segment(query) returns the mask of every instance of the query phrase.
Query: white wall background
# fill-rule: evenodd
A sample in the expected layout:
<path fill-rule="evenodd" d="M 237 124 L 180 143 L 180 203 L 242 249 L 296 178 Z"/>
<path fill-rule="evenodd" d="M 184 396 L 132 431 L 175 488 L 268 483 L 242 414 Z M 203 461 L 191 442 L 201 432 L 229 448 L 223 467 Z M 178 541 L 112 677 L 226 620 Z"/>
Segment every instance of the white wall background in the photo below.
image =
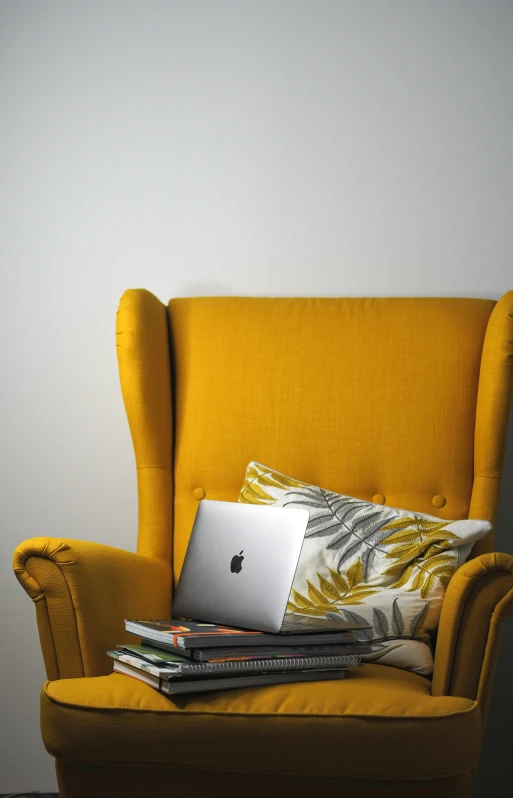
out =
<path fill-rule="evenodd" d="M 193 0 L 1 0 L 0 5 L 0 60 L 1 470 L 1 680 L 0 792 L 53 787 L 53 763 L 43 750 L 38 727 L 38 695 L 44 676 L 33 607 L 12 575 L 10 561 L 15 544 L 33 535 L 64 535 L 134 549 L 136 538 L 136 501 L 133 456 L 118 383 L 113 330 L 118 299 L 125 288 L 144 286 L 161 297 L 202 294 L 312 295 L 458 295 L 496 297 L 513 286 L 513 2 L 504 0 Z M 513 691 L 508 679 L 513 651 L 510 625 L 488 735 L 483 771 L 489 789 L 499 773 L 513 780 L 510 758 L 500 736 L 513 710 Z M 502 548 L 512 551 L 511 449 L 498 530 Z"/>

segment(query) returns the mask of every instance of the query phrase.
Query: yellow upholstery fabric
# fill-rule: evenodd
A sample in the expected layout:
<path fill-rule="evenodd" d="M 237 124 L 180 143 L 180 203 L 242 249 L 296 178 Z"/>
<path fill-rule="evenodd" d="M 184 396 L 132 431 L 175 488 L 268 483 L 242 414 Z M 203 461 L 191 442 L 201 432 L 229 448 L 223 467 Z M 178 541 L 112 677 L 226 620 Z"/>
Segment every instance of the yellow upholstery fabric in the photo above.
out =
<path fill-rule="evenodd" d="M 494 666 L 499 647 L 499 632 L 503 619 L 513 612 L 513 556 L 500 553 L 490 553 L 466 562 L 457 572 L 449 583 L 442 610 L 435 657 L 432 692 L 434 696 L 445 695 L 467 696 L 478 699 L 485 712 L 488 704 Z"/>
<path fill-rule="evenodd" d="M 498 499 L 513 385 L 513 291 L 508 291 L 496 305 L 488 322 L 482 353 L 477 401 L 474 446 L 474 477 L 471 503 L 468 514 L 469 518 L 485 518 L 494 523 Z M 474 556 L 493 550 L 493 541 L 485 540 L 478 543 L 473 552 Z"/>
<path fill-rule="evenodd" d="M 368 798 L 470 798 L 503 616 L 513 611 L 511 556 L 494 554 L 492 534 L 474 548 L 475 559 L 457 571 L 448 589 L 440 622 L 432 687 L 422 676 L 369 664 L 345 682 L 280 686 L 171 701 L 131 678 L 111 674 L 105 650 L 124 640 L 123 618 L 168 616 L 173 580 L 179 573 L 198 500 L 205 497 L 235 501 L 246 464 L 256 458 L 308 482 L 357 497 L 430 514 L 446 519 L 495 518 L 513 375 L 513 291 L 497 301 L 465 299 L 290 299 L 208 298 L 172 300 L 167 308 L 149 292 L 139 288 L 124 293 L 117 316 L 117 348 L 122 390 L 134 446 L 138 478 L 139 532 L 138 555 L 95 544 L 56 538 L 34 538 L 19 546 L 13 559 L 17 578 L 34 601 L 48 678 L 42 699 L 42 737 L 56 759 L 61 798 L 162 795 L 281 796 L 289 791 L 297 798 L 352 791 Z"/>
<path fill-rule="evenodd" d="M 40 637 L 48 676 L 53 679 L 101 675 L 112 671 L 112 663 L 105 653 L 107 649 L 132 638 L 124 632 L 123 618 L 128 617 L 161 617 L 169 614 L 171 582 L 171 568 L 165 562 L 103 545 L 75 540 L 39 537 L 27 540 L 15 551 L 14 568 L 16 576 L 36 604 Z"/>
<path fill-rule="evenodd" d="M 171 300 L 169 307 L 176 391 L 175 488 L 174 577 L 180 572 L 196 508 L 194 488 L 202 488 L 210 499 L 235 500 L 248 461 L 271 463 L 276 470 L 311 484 L 369 501 L 378 492 L 385 496 L 387 505 L 433 514 L 433 498 L 441 494 L 447 501 L 435 514 L 444 519 L 467 518 L 472 494 L 476 402 L 482 348 L 487 325 L 494 306 L 492 301 L 456 299 L 319 299 L 203 298 Z"/>
<path fill-rule="evenodd" d="M 172 506 L 173 481 L 172 476 L 172 428 L 171 369 L 167 318 L 165 306 L 150 292 L 140 289 L 126 291 L 121 300 L 116 320 L 116 342 L 122 391 L 134 446 L 138 481 L 139 535 L 138 553 L 170 562 L 173 535 Z"/>
<path fill-rule="evenodd" d="M 423 677 L 385 666 L 367 664 L 353 673 L 350 679 L 339 682 L 291 684 L 169 699 L 141 682 L 118 674 L 92 679 L 62 680 L 46 684 L 42 694 L 42 728 L 47 750 L 61 758 L 108 763 L 134 762 L 190 768 L 201 763 L 202 768 L 254 770 L 264 772 L 293 771 L 306 774 L 382 778 L 420 779 L 453 775 L 472 768 L 478 754 L 481 732 L 481 720 L 478 704 L 467 699 L 430 696 L 430 683 Z"/>

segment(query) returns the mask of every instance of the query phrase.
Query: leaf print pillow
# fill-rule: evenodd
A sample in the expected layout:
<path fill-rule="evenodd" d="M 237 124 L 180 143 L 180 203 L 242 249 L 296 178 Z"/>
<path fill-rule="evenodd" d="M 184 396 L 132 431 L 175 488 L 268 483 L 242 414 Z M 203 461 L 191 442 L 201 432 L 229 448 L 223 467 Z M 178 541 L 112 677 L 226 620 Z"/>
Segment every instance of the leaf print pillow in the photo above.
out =
<path fill-rule="evenodd" d="M 310 516 L 283 624 L 303 616 L 318 618 L 320 628 L 323 619 L 332 620 L 338 618 L 367 624 L 370 628 L 358 631 L 355 639 L 373 643 L 373 651 L 363 659 L 404 668 L 423 674 L 431 674 L 433 663 L 430 640 L 438 625 L 443 597 L 452 574 L 468 558 L 473 544 L 490 533 L 492 526 L 488 521 L 472 520 L 448 521 L 411 511 L 380 505 L 335 493 L 294 479 L 256 462 L 248 465 L 238 501 L 247 503 L 308 508 Z"/>

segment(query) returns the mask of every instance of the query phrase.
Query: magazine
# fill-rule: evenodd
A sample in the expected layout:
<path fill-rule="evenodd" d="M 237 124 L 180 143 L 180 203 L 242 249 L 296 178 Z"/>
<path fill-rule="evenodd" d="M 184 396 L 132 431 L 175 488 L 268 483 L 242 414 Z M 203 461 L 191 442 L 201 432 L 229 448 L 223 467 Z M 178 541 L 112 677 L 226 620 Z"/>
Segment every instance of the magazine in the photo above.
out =
<path fill-rule="evenodd" d="M 346 642 L 354 638 L 349 630 L 363 627 L 353 624 L 347 624 L 345 628 L 336 631 L 290 634 L 273 634 L 231 627 L 192 621 L 173 620 L 151 621 L 125 620 L 125 630 L 142 638 L 148 644 L 166 645 L 179 650 L 185 650 L 198 648 L 225 647 L 248 645 L 256 646 L 265 645 L 269 646 L 284 645 L 332 644 Z"/>

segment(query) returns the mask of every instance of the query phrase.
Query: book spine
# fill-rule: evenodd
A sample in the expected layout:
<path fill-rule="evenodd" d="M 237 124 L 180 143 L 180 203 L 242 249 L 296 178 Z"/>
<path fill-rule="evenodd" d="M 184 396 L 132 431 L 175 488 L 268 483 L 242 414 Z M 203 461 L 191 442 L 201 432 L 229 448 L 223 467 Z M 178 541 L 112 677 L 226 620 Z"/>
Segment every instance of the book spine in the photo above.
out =
<path fill-rule="evenodd" d="M 361 664 L 361 655 L 349 655 L 283 658 L 268 660 L 255 660 L 233 661 L 218 663 L 200 664 L 196 665 L 187 663 L 181 665 L 179 671 L 184 675 L 218 675 L 232 673 L 237 674 L 279 671 L 310 670 L 353 667 Z"/>

